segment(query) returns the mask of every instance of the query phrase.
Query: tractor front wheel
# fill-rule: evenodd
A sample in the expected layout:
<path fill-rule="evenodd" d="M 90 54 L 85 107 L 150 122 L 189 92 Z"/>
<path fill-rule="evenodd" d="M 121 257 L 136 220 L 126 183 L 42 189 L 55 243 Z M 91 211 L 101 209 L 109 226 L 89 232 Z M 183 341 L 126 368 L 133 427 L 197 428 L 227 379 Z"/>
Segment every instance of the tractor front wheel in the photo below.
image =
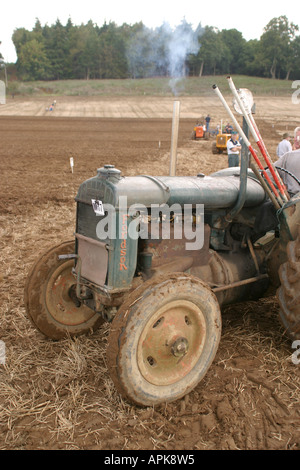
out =
<path fill-rule="evenodd" d="M 75 246 L 74 241 L 63 243 L 49 250 L 38 259 L 32 268 L 27 280 L 25 288 L 25 305 L 28 316 L 39 331 L 50 338 L 55 340 L 70 336 L 74 336 L 94 330 L 100 326 L 103 321 L 102 317 L 86 306 L 76 297 L 76 281 L 72 273 L 72 268 L 74 265 L 74 260 L 66 259 L 60 260 L 58 255 L 71 254 L 75 253 Z"/>
<path fill-rule="evenodd" d="M 190 392 L 206 374 L 217 352 L 221 331 L 221 316 L 219 304 L 214 294 L 208 286 L 198 279 L 182 273 L 173 273 L 147 282 L 131 293 L 124 304 L 120 308 L 112 324 L 108 344 L 107 355 L 108 365 L 111 377 L 117 389 L 126 399 L 140 406 L 150 406 L 165 402 L 170 402 L 178 399 Z"/>

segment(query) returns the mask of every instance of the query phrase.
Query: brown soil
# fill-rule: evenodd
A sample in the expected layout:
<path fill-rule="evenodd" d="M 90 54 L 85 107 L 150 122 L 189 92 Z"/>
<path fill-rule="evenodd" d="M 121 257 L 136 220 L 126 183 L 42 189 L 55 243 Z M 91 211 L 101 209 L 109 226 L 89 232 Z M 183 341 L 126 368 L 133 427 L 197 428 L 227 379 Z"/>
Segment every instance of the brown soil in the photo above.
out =
<path fill-rule="evenodd" d="M 0 293 L 0 339 L 6 346 L 6 363 L 0 366 L 0 449 L 85 449 L 120 450 L 154 449 L 158 450 L 257 449 L 300 449 L 299 402 L 300 366 L 292 362 L 292 343 L 284 335 L 278 319 L 278 305 L 275 297 L 224 308 L 221 344 L 215 360 L 204 380 L 185 398 L 174 403 L 154 408 L 138 408 L 122 400 L 114 388 L 107 370 L 105 352 L 109 326 L 105 325 L 96 332 L 76 339 L 53 342 L 43 337 L 30 323 L 24 309 L 24 285 L 27 274 L 36 257 L 50 247 L 73 237 L 75 218 L 74 199 L 79 183 L 96 174 L 96 169 L 107 163 L 116 165 L 124 175 L 146 174 L 157 175 L 168 174 L 172 120 L 172 102 L 165 103 L 161 114 L 158 99 L 146 109 L 144 100 L 135 100 L 135 107 L 127 108 L 133 103 L 117 101 L 124 112 L 117 116 L 101 101 L 103 117 L 94 117 L 89 110 L 100 105 L 90 99 L 83 114 L 80 100 L 69 101 L 69 114 L 65 117 L 66 109 L 58 102 L 52 114 L 36 115 L 36 101 L 28 115 L 22 116 L 24 102 L 14 102 L 0 108 L 1 137 L 0 160 L 0 232 L 1 236 Z M 220 105 L 214 108 L 199 98 L 201 106 L 195 105 L 191 116 L 181 115 L 179 134 L 177 175 L 207 174 L 227 166 L 227 156 L 211 154 L 211 142 L 190 140 L 191 132 L 199 113 L 211 112 L 214 126 L 224 115 Z M 281 102 L 279 108 L 273 103 L 268 114 L 264 105 L 257 114 L 257 122 L 269 150 L 273 156 L 281 133 L 298 125 L 289 109 L 295 110 L 291 104 Z M 74 174 L 70 169 L 70 156 L 75 160 Z"/>

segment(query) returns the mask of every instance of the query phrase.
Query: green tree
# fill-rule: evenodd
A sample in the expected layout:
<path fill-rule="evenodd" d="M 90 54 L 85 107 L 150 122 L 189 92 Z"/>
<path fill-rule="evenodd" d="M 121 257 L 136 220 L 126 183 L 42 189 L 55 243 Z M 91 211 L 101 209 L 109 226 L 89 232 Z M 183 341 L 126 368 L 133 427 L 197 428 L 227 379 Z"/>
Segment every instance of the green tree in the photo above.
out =
<path fill-rule="evenodd" d="M 80 27 L 78 36 L 79 40 L 77 44 L 79 53 L 78 55 L 77 68 L 78 69 L 77 76 L 82 76 L 83 73 L 85 79 L 96 78 L 98 77 L 99 66 L 100 56 L 100 43 L 98 35 L 95 26 L 90 19 L 87 24 Z"/>
<path fill-rule="evenodd" d="M 78 26 L 74 26 L 68 30 L 69 48 L 69 56 L 71 72 L 70 73 L 70 78 L 77 78 L 81 79 L 83 78 L 87 78 L 88 74 L 88 65 L 87 58 L 85 55 L 85 49 L 87 40 L 87 36 L 88 32 L 86 26 L 82 24 L 83 25 Z"/>
<path fill-rule="evenodd" d="M 227 45 L 222 41 L 222 37 L 220 31 L 216 28 L 210 26 L 206 26 L 203 35 L 199 38 L 200 44 L 200 49 L 198 55 L 198 60 L 200 64 L 199 75 L 201 77 L 203 73 L 216 75 L 216 73 L 223 73 L 228 71 L 230 60 L 230 51 Z"/>
<path fill-rule="evenodd" d="M 272 78 L 280 78 L 283 72 L 286 76 L 289 72 L 289 65 L 291 62 L 291 57 L 292 51 L 291 44 L 295 37 L 298 26 L 289 22 L 286 16 L 281 16 L 277 18 L 273 18 L 266 26 L 260 39 L 261 55 L 265 69 L 266 74 L 270 74 Z"/>
<path fill-rule="evenodd" d="M 43 28 L 39 19 L 37 17 L 36 20 L 35 25 L 33 29 L 33 33 L 39 34 L 42 35 L 43 29 Z"/>
<path fill-rule="evenodd" d="M 292 42 L 289 49 L 288 53 L 286 56 L 285 60 L 286 80 L 288 80 L 294 71 L 295 73 L 295 78 L 299 77 L 300 67 L 300 36 L 296 36 Z"/>
<path fill-rule="evenodd" d="M 31 38 L 31 33 L 27 30 L 24 28 L 17 28 L 19 29 L 15 29 L 12 36 L 12 40 L 16 50 L 17 55 L 19 61 L 19 54 L 22 46 L 24 46 Z"/>
<path fill-rule="evenodd" d="M 246 42 L 244 50 L 245 60 L 243 70 L 244 75 L 256 76 L 264 76 L 264 71 L 265 69 L 263 63 L 262 51 L 260 41 L 256 39 L 250 40 Z"/>
<path fill-rule="evenodd" d="M 154 41 L 153 38 L 153 32 L 147 28 L 141 23 L 139 29 L 135 29 L 127 43 L 126 54 L 130 76 L 133 78 L 143 78 L 148 77 L 154 75 L 155 65 L 155 49 L 153 46 Z"/>
<path fill-rule="evenodd" d="M 57 18 L 56 23 L 50 27 L 46 25 L 43 29 L 43 35 L 45 42 L 45 46 L 46 54 L 51 64 L 51 78 L 56 80 L 58 79 L 69 78 L 70 74 L 70 64 L 69 47 L 68 34 L 66 29 Z"/>
<path fill-rule="evenodd" d="M 40 80 L 45 79 L 48 77 L 50 65 L 45 50 L 44 45 L 36 39 L 32 39 L 23 45 L 22 45 L 19 51 L 19 59 L 24 79 L 36 80 Z"/>
<path fill-rule="evenodd" d="M 105 23 L 99 31 L 99 54 L 100 58 L 99 65 L 99 72 L 100 78 L 126 78 L 128 75 L 128 71 L 126 55 L 126 40 L 125 42 L 126 26 L 123 28 L 117 26 L 113 21 L 109 23 Z"/>
<path fill-rule="evenodd" d="M 228 60 L 226 73 L 232 74 L 243 73 L 245 66 L 245 58 L 246 40 L 243 38 L 242 33 L 235 29 L 227 30 L 223 29 L 220 34 L 220 38 L 223 43 L 227 48 L 229 52 L 228 55 Z"/>
<path fill-rule="evenodd" d="M 70 18 L 64 27 L 58 19 L 55 24 L 42 26 L 38 18 L 31 32 L 23 28 L 15 29 L 12 37 L 16 50 L 18 59 L 16 65 L 20 77 L 25 79 L 114 78 L 161 76 L 181 77 L 187 74 L 193 75 L 230 73 L 283 78 L 298 77 L 300 72 L 300 40 L 296 33 L 299 28 L 283 16 L 271 20 L 265 28 L 260 40 L 246 41 L 237 29 L 221 30 L 211 26 L 202 27 L 200 23 L 195 31 L 184 18 L 174 30 L 166 23 L 155 29 L 149 29 L 141 22 L 130 25 L 117 26 L 114 22 L 106 23 L 99 27 L 90 20 L 87 24 L 73 25 Z"/>

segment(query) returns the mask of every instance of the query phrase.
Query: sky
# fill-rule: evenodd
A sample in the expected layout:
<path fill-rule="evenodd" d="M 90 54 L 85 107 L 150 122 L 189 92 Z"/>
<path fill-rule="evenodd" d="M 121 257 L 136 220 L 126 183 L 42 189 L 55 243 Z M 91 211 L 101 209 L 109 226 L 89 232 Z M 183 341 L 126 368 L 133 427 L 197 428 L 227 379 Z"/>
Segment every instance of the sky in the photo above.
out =
<path fill-rule="evenodd" d="M 14 29 L 23 28 L 32 31 L 37 17 L 43 26 L 47 23 L 50 27 L 58 18 L 64 26 L 70 17 L 74 25 L 86 24 L 90 19 L 100 27 L 105 22 L 113 21 L 119 26 L 125 23 L 132 24 L 142 21 L 144 25 L 150 28 L 161 26 L 164 22 L 169 23 L 171 27 L 176 27 L 184 19 L 196 29 L 199 23 L 203 26 L 214 26 L 221 30 L 234 28 L 241 32 L 245 40 L 259 39 L 263 32 L 264 28 L 272 18 L 284 15 L 292 22 L 300 27 L 299 12 L 299 0 L 273 0 L 272 3 L 261 0 L 252 0 L 248 3 L 244 2 L 234 2 L 226 4 L 224 0 L 201 1 L 187 0 L 180 2 L 172 0 L 150 0 L 146 1 L 136 0 L 86 0 L 79 2 L 72 0 L 51 0 L 51 2 L 44 2 L 40 0 L 14 0 L 6 2 L 2 7 L 0 18 L 0 51 L 6 62 L 16 62 L 17 58 L 14 46 L 11 39 Z"/>

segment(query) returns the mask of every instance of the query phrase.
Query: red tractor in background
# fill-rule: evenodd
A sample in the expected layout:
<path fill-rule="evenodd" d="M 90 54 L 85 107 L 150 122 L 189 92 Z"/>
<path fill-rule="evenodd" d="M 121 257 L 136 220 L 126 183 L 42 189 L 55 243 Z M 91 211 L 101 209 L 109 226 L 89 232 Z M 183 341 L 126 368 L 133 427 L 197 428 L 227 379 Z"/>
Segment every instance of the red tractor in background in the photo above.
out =
<path fill-rule="evenodd" d="M 209 133 L 210 132 L 206 131 L 206 126 L 203 124 L 197 122 L 194 128 L 191 136 L 192 140 L 204 139 L 207 140 L 209 139 Z"/>

